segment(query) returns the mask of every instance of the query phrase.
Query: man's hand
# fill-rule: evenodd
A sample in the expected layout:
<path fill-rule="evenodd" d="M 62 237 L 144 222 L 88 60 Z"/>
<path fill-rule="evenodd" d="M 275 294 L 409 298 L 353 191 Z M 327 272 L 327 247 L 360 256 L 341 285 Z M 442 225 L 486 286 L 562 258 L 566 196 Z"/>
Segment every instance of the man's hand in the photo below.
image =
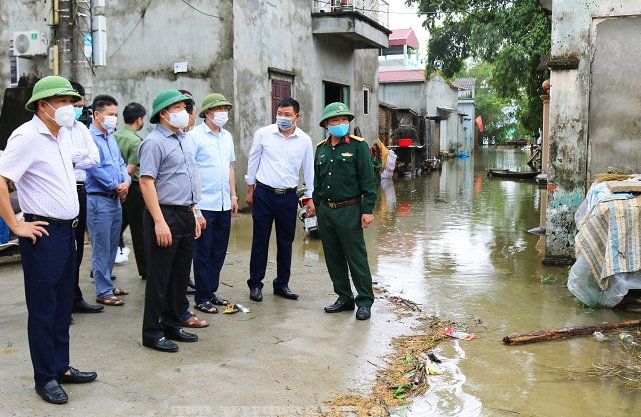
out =
<path fill-rule="evenodd" d="M 239 208 L 237 199 L 231 199 L 231 213 L 232 217 L 236 215 L 238 211 L 238 207 Z"/>
<path fill-rule="evenodd" d="M 121 203 L 125 200 L 126 196 L 127 196 L 130 185 L 129 181 L 124 181 L 115 188 L 115 193 L 119 196 Z"/>
<path fill-rule="evenodd" d="M 311 217 L 315 216 L 316 212 L 315 210 L 315 206 L 312 199 L 311 198 L 306 206 L 306 215 L 307 217 Z"/>
<path fill-rule="evenodd" d="M 252 207 L 253 205 L 253 189 L 251 190 L 249 190 L 246 197 L 246 201 L 249 207 Z"/>
<path fill-rule="evenodd" d="M 207 224 L 206 220 L 204 216 L 202 216 L 196 218 L 196 221 L 200 226 L 201 231 L 206 229 Z"/>
<path fill-rule="evenodd" d="M 48 236 L 49 234 L 43 226 L 47 226 L 49 223 L 42 221 L 26 222 L 22 219 L 13 230 L 14 234 L 21 237 L 30 238 L 34 244 L 38 241 L 36 240 L 44 235 Z"/>
<path fill-rule="evenodd" d="M 199 221 L 196 221 L 195 224 L 195 234 L 194 239 L 198 239 L 201 235 L 201 226 Z"/>
<path fill-rule="evenodd" d="M 374 215 L 372 214 L 362 214 L 361 219 L 362 228 L 367 228 L 371 222 L 372 223 L 374 220 Z"/>
<path fill-rule="evenodd" d="M 172 237 L 170 229 L 166 222 L 162 221 L 155 224 L 155 231 L 157 239 L 157 244 L 162 247 L 166 247 L 171 246 L 172 242 Z"/>

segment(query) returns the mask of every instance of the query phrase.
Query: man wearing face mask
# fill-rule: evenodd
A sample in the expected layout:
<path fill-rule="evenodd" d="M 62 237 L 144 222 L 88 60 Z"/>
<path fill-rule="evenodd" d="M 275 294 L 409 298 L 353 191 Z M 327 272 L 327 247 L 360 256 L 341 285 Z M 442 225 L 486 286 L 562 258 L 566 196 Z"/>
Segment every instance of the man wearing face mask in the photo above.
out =
<path fill-rule="evenodd" d="M 231 227 L 231 219 L 238 211 L 238 198 L 236 194 L 233 164 L 235 157 L 233 138 L 229 132 L 223 128 L 228 119 L 228 113 L 233 105 L 221 94 L 209 94 L 203 101 L 200 116 L 205 119 L 203 123 L 193 129 L 187 135 L 201 177 L 201 198 L 197 205 L 204 217 L 207 226 L 203 228 L 201 237 L 194 243 L 193 261 L 196 291 L 194 300 L 196 309 L 211 314 L 219 312 L 215 305 L 222 306 L 228 305 L 228 301 L 216 295 L 220 280 L 220 273 L 225 259 Z"/>
<path fill-rule="evenodd" d="M 12 133 L 0 158 L 0 216 L 19 238 L 28 313 L 27 328 L 30 354 L 33 366 L 36 392 L 48 403 L 61 404 L 68 402 L 68 396 L 60 384 L 92 382 L 98 375 L 94 372 L 82 372 L 69 366 L 69 334 L 73 297 L 73 276 L 76 262 L 74 229 L 78 221 L 79 206 L 76 189 L 68 127 L 73 125 L 75 118 L 73 103 L 81 97 L 64 77 L 50 76 L 42 79 L 35 84 L 32 95 L 24 108 L 35 112 L 35 116 Z M 7 183 L 8 179 L 15 183 L 24 217 L 22 221 L 17 221 L 10 203 Z"/>
<path fill-rule="evenodd" d="M 194 158 L 184 139 L 183 129 L 187 127 L 189 118 L 185 105 L 194 101 L 173 88 L 160 93 L 154 98 L 150 122 L 156 124 L 156 128 L 146 136 L 139 149 L 140 169 L 140 185 L 146 205 L 143 217 L 143 230 L 148 266 L 145 294 L 145 304 L 142 328 L 142 345 L 163 352 L 178 352 L 178 345 L 170 341 L 196 342 L 199 336 L 184 331 L 181 326 L 181 314 L 191 267 L 194 239 L 200 236 L 200 228 L 195 219 L 194 206 L 197 202 L 197 196 Z"/>
<path fill-rule="evenodd" d="M 87 170 L 85 185 L 87 192 L 87 225 L 91 239 L 92 249 L 92 273 L 96 288 L 96 302 L 110 306 L 122 306 L 125 302 L 118 297 L 129 293 L 124 289 L 114 288 L 111 278 L 119 242 L 122 214 L 121 202 L 125 200 L 131 183 L 131 179 L 116 140 L 112 135 L 117 123 L 118 103 L 114 98 L 108 95 L 99 95 L 94 98 L 92 105 L 93 115 L 93 123 L 89 130 L 99 150 L 100 156 L 100 164 Z"/>
<path fill-rule="evenodd" d="M 75 285 L 73 305 L 73 312 L 78 313 L 94 313 L 101 312 L 104 307 L 89 304 L 85 301 L 81 290 L 79 286 L 80 270 L 84 252 L 84 246 L 87 212 L 87 197 L 85 187 L 86 169 L 96 166 L 100 163 L 100 157 L 98 149 L 89 131 L 85 125 L 78 120 L 82 114 L 84 99 L 82 98 L 74 103 L 75 119 L 74 123 L 69 127 L 72 150 L 72 159 L 76 181 L 76 186 L 79 204 L 78 226 L 75 229 L 77 247 L 76 256 L 76 268 Z M 71 82 L 72 86 L 80 95 L 84 97 L 84 88 L 78 83 Z"/>
<path fill-rule="evenodd" d="M 355 118 L 344 103 L 336 102 L 325 106 L 319 126 L 328 129 L 329 134 L 327 139 L 319 143 L 316 148 L 314 171 L 315 184 L 313 198 L 318 210 L 318 222 L 328 271 L 338 298 L 335 303 L 324 308 L 326 313 L 335 313 L 346 311 L 353 311 L 357 305 L 356 320 L 369 320 L 374 299 L 370 268 L 368 262 L 363 230 L 374 220 L 373 211 L 376 198 L 376 192 L 373 177 L 373 167 L 368 145 L 362 138 L 348 134 L 350 121 Z M 354 298 L 349 279 L 348 268 L 358 295 Z"/>
<path fill-rule="evenodd" d="M 250 300 L 262 302 L 262 281 L 265 277 L 272 224 L 275 223 L 277 246 L 277 276 L 272 282 L 275 295 L 294 300 L 299 297 L 288 288 L 291 270 L 292 245 L 295 234 L 298 198 L 296 194 L 301 166 L 309 198 L 313 190 L 313 151 L 310 137 L 295 125 L 299 118 L 299 103 L 291 98 L 285 98 L 278 103 L 276 123 L 262 128 L 255 132 L 248 160 L 248 169 L 245 177 L 248 188 L 246 200 L 249 206 L 253 206 L 252 214 L 253 222 L 253 236 L 250 263 L 250 276 L 247 282 L 250 290 Z M 309 215 L 313 217 L 315 210 L 311 197 L 308 205 Z"/>
<path fill-rule="evenodd" d="M 138 272 L 142 279 L 146 279 L 147 269 L 144 252 L 142 222 L 144 203 L 139 183 L 139 164 L 138 152 L 142 139 L 137 133 L 143 128 L 146 110 L 142 104 L 135 102 L 126 105 L 123 111 L 124 127 L 113 134 L 116 140 L 129 175 L 132 180 L 126 199 L 122 204 L 122 222 L 119 247 L 121 251 L 124 247 L 122 235 L 127 225 L 129 225 Z"/>

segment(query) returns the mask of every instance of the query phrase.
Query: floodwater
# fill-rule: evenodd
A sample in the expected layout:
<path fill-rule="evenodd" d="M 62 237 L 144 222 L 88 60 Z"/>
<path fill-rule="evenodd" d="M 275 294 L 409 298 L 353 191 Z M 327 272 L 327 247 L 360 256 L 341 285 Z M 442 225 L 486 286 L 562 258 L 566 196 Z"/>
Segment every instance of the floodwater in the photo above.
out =
<path fill-rule="evenodd" d="M 437 348 L 436 354 L 443 359 L 444 376 L 429 376 L 430 388 L 424 396 L 415 400 L 407 416 L 633 416 L 641 407 L 641 396 L 600 380 L 569 380 L 561 368 L 585 369 L 615 357 L 622 347 L 615 334 L 610 341 L 600 342 L 586 336 L 519 346 L 504 346 L 500 341 L 507 334 L 619 320 L 638 317 L 621 311 L 589 309 L 581 306 L 566 288 L 567 268 L 544 266 L 541 261 L 544 254 L 544 237 L 528 233 L 528 229 L 539 226 L 547 192 L 532 181 L 513 181 L 489 178 L 484 174 L 487 167 L 525 169 L 531 153 L 520 150 L 494 150 L 482 149 L 471 158 L 445 160 L 442 170 L 408 178 L 396 178 L 381 185 L 381 198 L 376 208 L 375 229 L 367 232 L 368 248 L 375 278 L 393 293 L 420 304 L 424 314 L 466 323 L 477 338 L 471 341 L 445 341 Z M 550 276 L 558 278 L 557 282 L 544 284 L 540 278 Z"/>

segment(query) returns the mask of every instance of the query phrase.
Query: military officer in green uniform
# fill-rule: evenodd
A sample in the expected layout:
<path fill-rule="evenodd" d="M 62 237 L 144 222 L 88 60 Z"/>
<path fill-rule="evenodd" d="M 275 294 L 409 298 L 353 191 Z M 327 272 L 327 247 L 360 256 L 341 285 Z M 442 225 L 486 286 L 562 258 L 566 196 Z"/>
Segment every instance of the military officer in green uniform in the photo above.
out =
<path fill-rule="evenodd" d="M 336 102 L 325 106 L 319 126 L 329 129 L 328 137 L 317 145 L 315 154 L 313 199 L 316 207 L 320 233 L 327 267 L 334 289 L 338 296 L 336 302 L 324 309 L 328 314 L 354 310 L 357 305 L 356 320 L 369 320 L 374 299 L 371 275 L 363 232 L 374 219 L 373 210 L 376 198 L 372 163 L 367 144 L 362 138 L 348 134 L 350 121 L 355 118 L 344 103 Z M 355 298 L 350 285 L 349 274 L 350 272 L 357 294 Z"/>

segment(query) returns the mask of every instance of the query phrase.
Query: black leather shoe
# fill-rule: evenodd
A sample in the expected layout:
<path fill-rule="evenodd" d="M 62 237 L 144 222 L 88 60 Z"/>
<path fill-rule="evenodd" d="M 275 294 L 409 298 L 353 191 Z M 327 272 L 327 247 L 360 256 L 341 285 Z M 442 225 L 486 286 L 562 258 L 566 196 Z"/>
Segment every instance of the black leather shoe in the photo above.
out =
<path fill-rule="evenodd" d="M 93 372 L 82 372 L 72 367 L 69 367 L 71 374 L 65 374 L 61 375 L 57 378 L 59 383 L 86 383 L 94 381 L 97 377 L 97 373 Z"/>
<path fill-rule="evenodd" d="M 178 345 L 170 341 L 164 337 L 156 340 L 147 340 L 143 339 L 143 346 L 147 347 L 163 352 L 177 352 L 179 349 Z"/>
<path fill-rule="evenodd" d="M 368 320 L 371 316 L 371 309 L 368 307 L 358 307 L 356 314 L 356 319 L 359 320 Z"/>
<path fill-rule="evenodd" d="M 35 385 L 35 389 L 38 394 L 46 401 L 53 404 L 63 404 L 68 402 L 68 397 L 66 393 L 56 380 L 52 380 L 43 387 Z"/>
<path fill-rule="evenodd" d="M 263 299 L 262 292 L 260 288 L 254 288 L 250 289 L 250 299 L 254 301 L 261 302 Z"/>
<path fill-rule="evenodd" d="M 198 336 L 195 334 L 186 332 L 182 329 L 177 331 L 169 332 L 165 331 L 165 338 L 168 339 L 183 342 L 194 342 L 198 341 Z"/>
<path fill-rule="evenodd" d="M 352 302 L 347 302 L 339 300 L 337 300 L 334 304 L 324 307 L 324 311 L 328 313 L 336 313 L 346 311 L 352 311 L 356 308 L 352 300 Z"/>
<path fill-rule="evenodd" d="M 92 305 L 88 303 L 84 300 L 80 301 L 80 302 L 75 304 L 72 311 L 75 313 L 98 313 L 103 311 L 104 307 L 102 306 Z"/>
<path fill-rule="evenodd" d="M 295 300 L 299 298 L 299 295 L 298 295 L 294 293 L 286 286 L 285 287 L 279 288 L 274 288 L 274 295 L 280 296 L 289 299 Z"/>

